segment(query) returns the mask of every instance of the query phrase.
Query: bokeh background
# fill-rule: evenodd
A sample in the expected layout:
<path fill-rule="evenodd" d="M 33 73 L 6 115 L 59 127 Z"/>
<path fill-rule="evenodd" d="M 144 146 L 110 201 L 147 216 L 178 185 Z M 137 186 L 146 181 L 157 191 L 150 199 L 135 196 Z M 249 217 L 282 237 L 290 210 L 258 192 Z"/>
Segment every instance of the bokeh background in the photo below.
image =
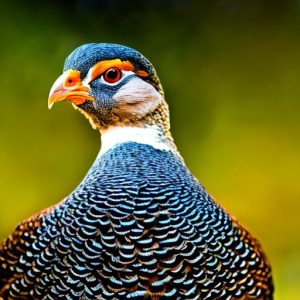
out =
<path fill-rule="evenodd" d="M 85 174 L 97 154 L 100 144 L 99 134 L 91 128 L 87 121 L 67 103 L 57 104 L 51 112 L 47 108 L 47 98 L 50 87 L 61 71 L 65 57 L 76 47 L 87 42 L 111 42 L 125 44 L 139 50 L 154 63 L 161 79 L 171 111 L 172 131 L 178 146 L 189 167 L 213 196 L 258 237 L 272 262 L 276 288 L 276 299 L 289 300 L 300 299 L 300 154 L 300 1 L 264 1 L 260 0 L 244 1 L 233 0 L 199 1 L 180 0 L 148 1 L 87 0 L 57 1 L 13 1 L 1 4 L 0 21 L 0 82 L 1 116 L 0 239 L 6 237 L 19 221 L 44 207 L 52 205 L 72 191 Z"/>

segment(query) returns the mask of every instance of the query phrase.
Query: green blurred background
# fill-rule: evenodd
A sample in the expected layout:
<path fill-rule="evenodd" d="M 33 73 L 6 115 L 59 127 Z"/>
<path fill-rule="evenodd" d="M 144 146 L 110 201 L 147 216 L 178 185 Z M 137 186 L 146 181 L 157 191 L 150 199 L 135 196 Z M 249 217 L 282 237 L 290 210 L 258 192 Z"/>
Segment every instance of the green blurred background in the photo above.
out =
<path fill-rule="evenodd" d="M 54 204 L 73 190 L 85 174 L 96 156 L 100 143 L 99 134 L 91 128 L 87 121 L 67 103 L 57 104 L 51 112 L 47 108 L 47 98 L 50 87 L 62 70 L 64 59 L 75 47 L 87 42 L 111 42 L 124 44 L 138 49 L 153 62 L 160 76 L 170 106 L 173 135 L 187 164 L 212 195 L 258 237 L 272 262 L 276 287 L 276 299 L 299 299 L 300 291 L 300 181 L 300 1 L 204 1 L 170 0 L 159 1 L 75 0 L 71 1 L 40 1 L 39 6 L 33 1 L 12 1 L 8 4 L 2 3 L 0 16 L 1 44 L 0 48 L 1 138 L 0 239 L 6 237 L 19 221 L 44 207 Z"/>

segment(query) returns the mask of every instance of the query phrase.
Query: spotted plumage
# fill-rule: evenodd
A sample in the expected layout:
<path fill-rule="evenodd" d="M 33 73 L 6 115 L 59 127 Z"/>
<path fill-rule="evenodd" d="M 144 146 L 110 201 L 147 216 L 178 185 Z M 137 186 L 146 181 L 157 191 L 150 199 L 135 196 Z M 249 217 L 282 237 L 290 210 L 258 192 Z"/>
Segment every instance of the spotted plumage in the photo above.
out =
<path fill-rule="evenodd" d="M 220 206 L 215 201 L 189 172 L 176 148 L 169 130 L 168 108 L 159 81 L 151 64 L 140 54 L 134 50 L 123 46 L 107 44 L 89 44 L 78 48 L 67 58 L 64 74 L 54 85 L 49 97 L 49 104 L 64 100 L 72 102 L 76 109 L 83 113 L 102 134 L 102 149 L 83 181 L 70 195 L 57 205 L 43 211 L 20 224 L 9 238 L 4 241 L 0 249 L 0 298 L 5 299 L 265 299 L 272 299 L 273 289 L 270 266 L 257 240 Z"/>

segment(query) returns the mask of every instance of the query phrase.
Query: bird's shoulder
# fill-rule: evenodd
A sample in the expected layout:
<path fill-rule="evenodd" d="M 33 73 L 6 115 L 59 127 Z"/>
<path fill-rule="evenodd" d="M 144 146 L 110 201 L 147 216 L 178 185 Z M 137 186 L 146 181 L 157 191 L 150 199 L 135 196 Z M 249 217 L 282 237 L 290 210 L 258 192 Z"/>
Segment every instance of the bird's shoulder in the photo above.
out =
<path fill-rule="evenodd" d="M 46 208 L 31 216 L 22 221 L 20 224 L 18 224 L 10 236 L 5 239 L 0 246 L 0 272 L 1 276 L 0 285 L 0 295 L 5 294 L 5 290 L 9 285 L 9 283 L 17 274 L 11 271 L 11 267 L 19 262 L 21 256 L 29 250 L 32 244 L 38 237 L 37 230 L 40 228 L 43 218 L 49 215 L 54 210 L 64 202 L 66 199 L 65 197 L 63 200 L 56 204 Z"/>
<path fill-rule="evenodd" d="M 233 226 L 237 228 L 237 236 L 239 236 L 240 242 L 252 251 L 250 252 L 244 250 L 242 256 L 247 257 L 249 273 L 250 273 L 250 277 L 258 283 L 257 285 L 266 290 L 273 288 L 271 269 L 270 262 L 266 256 L 261 244 L 250 232 L 245 226 L 240 224 L 234 216 L 231 216 L 232 220 Z"/>

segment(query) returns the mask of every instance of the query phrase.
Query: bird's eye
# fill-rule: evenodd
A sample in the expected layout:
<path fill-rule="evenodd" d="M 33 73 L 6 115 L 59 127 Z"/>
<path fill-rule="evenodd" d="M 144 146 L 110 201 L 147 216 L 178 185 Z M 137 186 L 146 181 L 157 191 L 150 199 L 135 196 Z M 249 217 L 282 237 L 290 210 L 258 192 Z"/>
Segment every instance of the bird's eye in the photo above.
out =
<path fill-rule="evenodd" d="M 120 80 L 121 76 L 121 71 L 119 69 L 115 68 L 111 68 L 109 69 L 103 74 L 103 78 L 106 82 L 111 83 L 115 83 Z"/>

